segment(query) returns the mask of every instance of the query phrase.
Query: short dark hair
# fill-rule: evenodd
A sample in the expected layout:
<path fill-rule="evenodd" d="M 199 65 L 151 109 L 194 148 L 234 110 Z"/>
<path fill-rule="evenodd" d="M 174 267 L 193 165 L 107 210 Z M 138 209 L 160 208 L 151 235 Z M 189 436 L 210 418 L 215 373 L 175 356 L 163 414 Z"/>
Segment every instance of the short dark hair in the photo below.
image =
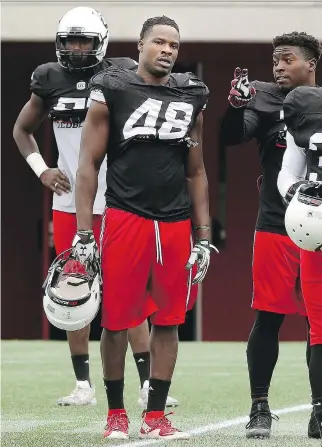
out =
<path fill-rule="evenodd" d="M 176 22 L 168 17 L 166 16 L 159 16 L 151 18 L 150 18 L 145 21 L 142 27 L 142 29 L 140 35 L 140 39 L 142 40 L 147 34 L 150 30 L 152 28 L 156 25 L 165 25 L 170 26 L 174 28 L 179 32 L 179 28 Z"/>
<path fill-rule="evenodd" d="M 273 39 L 273 48 L 275 48 L 284 45 L 295 46 L 299 47 L 305 59 L 308 60 L 313 58 L 318 61 L 320 59 L 322 50 L 321 43 L 315 37 L 304 32 L 297 32 L 295 31 L 290 33 L 284 34 L 277 36 Z"/>

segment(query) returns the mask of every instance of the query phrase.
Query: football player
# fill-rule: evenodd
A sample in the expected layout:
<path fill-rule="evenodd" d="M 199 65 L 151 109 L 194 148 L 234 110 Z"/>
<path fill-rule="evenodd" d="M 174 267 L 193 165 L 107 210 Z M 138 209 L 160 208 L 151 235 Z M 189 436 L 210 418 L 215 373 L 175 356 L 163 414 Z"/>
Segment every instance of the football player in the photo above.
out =
<path fill-rule="evenodd" d="M 106 211 L 103 218 L 102 245 L 102 272 L 103 286 L 101 351 L 104 383 L 109 408 L 104 438 L 128 439 L 128 419 L 123 400 L 124 368 L 128 329 L 143 322 L 147 316 L 147 290 L 158 308 L 151 318 L 151 368 L 148 403 L 139 434 L 140 438 L 184 439 L 189 436 L 175 428 L 164 413 L 165 405 L 177 357 L 178 343 L 178 325 L 184 323 L 186 311 L 193 304 L 189 298 L 190 289 L 203 279 L 209 266 L 211 249 L 209 227 L 208 187 L 202 152 L 202 111 L 208 98 L 208 88 L 192 73 L 170 74 L 179 50 L 180 41 L 178 25 L 171 19 L 163 16 L 148 19 L 143 25 L 138 44 L 139 62 L 137 72 L 114 66 L 92 78 L 91 104 L 83 127 L 79 165 L 76 182 L 76 209 L 78 230 L 73 243 L 75 256 L 80 260 L 85 247 L 93 247 L 93 204 L 96 193 L 98 173 L 107 151 L 107 172 Z M 191 238 L 191 219 L 196 237 L 193 248 Z M 192 275 L 192 265 L 198 265 L 197 273 Z"/>
<path fill-rule="evenodd" d="M 252 308 L 256 310 L 255 321 L 248 340 L 247 354 L 252 404 L 250 412 L 250 420 L 246 427 L 246 438 L 269 437 L 271 432 L 272 417 L 268 403 L 268 394 L 272 376 L 278 358 L 279 346 L 279 331 L 286 315 L 291 314 L 307 315 L 300 291 L 299 282 L 300 250 L 287 235 L 284 223 L 285 208 L 277 188 L 277 179 L 286 145 L 285 138 L 285 125 L 283 113 L 283 102 L 286 96 L 294 87 L 304 85 L 315 86 L 315 71 L 321 52 L 319 41 L 306 33 L 294 32 L 275 37 L 273 41 L 273 67 L 274 83 L 257 81 L 249 83 L 247 70 L 236 69 L 229 96 L 229 106 L 222 122 L 222 136 L 227 145 L 237 144 L 256 138 L 259 144 L 259 151 L 263 173 L 259 182 L 259 209 L 255 234 L 253 254 L 253 293 Z M 312 413 L 308 429 L 310 437 L 319 437 L 320 435 Z M 307 364 L 310 360 L 310 347 L 308 342 L 307 347 Z"/>
<path fill-rule="evenodd" d="M 44 185 L 53 191 L 53 225 L 55 249 L 58 254 L 71 247 L 76 228 L 75 201 L 75 185 L 79 154 L 81 131 L 90 101 L 88 84 L 92 75 L 115 64 L 130 69 L 136 68 L 138 63 L 128 58 L 118 58 L 104 59 L 108 43 L 109 34 L 107 24 L 100 13 L 90 7 L 78 7 L 70 10 L 61 18 L 56 36 L 56 48 L 57 62 L 47 63 L 36 68 L 32 76 L 31 85 L 31 98 L 23 108 L 14 127 L 14 138 L 21 153 Z M 67 333 L 72 362 L 77 382 L 75 390 L 69 395 L 58 400 L 58 405 L 87 405 L 96 403 L 95 390 L 90 380 L 88 344 L 90 331 L 89 326 L 81 330 Z M 140 378 L 139 404 L 143 409 L 147 405 L 150 362 L 148 322 L 143 320 L 141 325 L 129 330 L 129 339 Z M 49 168 L 43 160 L 33 134 L 48 114 L 52 121 L 59 154 L 57 168 Z M 99 172 L 99 183 L 94 205 L 93 228 L 96 240 L 99 240 L 101 218 L 105 205 L 104 195 L 106 187 L 106 162 Z M 168 397 L 167 406 L 179 405 L 175 399 Z"/>
<path fill-rule="evenodd" d="M 285 203 L 289 208 L 286 214 L 286 226 L 288 227 L 287 219 L 291 225 L 290 232 L 293 239 L 301 248 L 301 283 L 310 326 L 311 357 L 309 367 L 309 374 L 312 392 L 312 400 L 314 412 L 321 433 L 322 435 L 322 88 L 314 87 L 299 87 L 288 94 L 284 102 L 284 115 L 287 128 L 287 146 L 284 156 L 281 170 L 278 177 L 278 187 Z"/>

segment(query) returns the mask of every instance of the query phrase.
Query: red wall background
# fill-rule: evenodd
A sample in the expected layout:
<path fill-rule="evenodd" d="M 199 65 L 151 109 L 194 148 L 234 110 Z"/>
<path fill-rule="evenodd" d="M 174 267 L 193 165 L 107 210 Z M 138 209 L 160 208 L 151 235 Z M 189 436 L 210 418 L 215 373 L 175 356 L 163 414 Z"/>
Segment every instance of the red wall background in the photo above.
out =
<path fill-rule="evenodd" d="M 15 43 L 3 42 L 2 47 L 2 161 L 1 171 L 2 191 L 2 316 L 2 338 L 42 338 L 42 290 L 44 253 L 42 249 L 43 232 L 44 190 L 19 153 L 12 138 L 12 129 L 18 113 L 29 97 L 29 79 L 36 65 L 55 60 L 54 43 Z M 208 276 L 203 285 L 203 340 L 247 340 L 254 314 L 250 309 L 252 291 L 251 268 L 253 233 L 257 210 L 257 192 L 256 181 L 260 171 L 256 143 L 229 148 L 226 153 L 227 159 L 226 244 L 219 256 L 214 256 Z M 179 62 L 202 63 L 202 78 L 210 90 L 210 100 L 205 114 L 204 135 L 205 160 L 209 181 L 212 217 L 217 217 L 219 198 L 218 192 L 219 122 L 227 106 L 227 99 L 231 78 L 236 65 L 249 68 L 250 79 L 271 80 L 271 45 L 265 44 L 183 43 L 180 51 Z M 281 340 L 301 340 L 305 338 L 305 323 L 298 317 L 289 317 L 282 330 Z M 108 53 L 110 57 L 122 56 L 137 57 L 136 43 L 113 43 L 109 44 Z M 41 151 L 44 151 L 44 125 L 37 135 Z M 321 74 L 317 82 L 322 83 Z"/>

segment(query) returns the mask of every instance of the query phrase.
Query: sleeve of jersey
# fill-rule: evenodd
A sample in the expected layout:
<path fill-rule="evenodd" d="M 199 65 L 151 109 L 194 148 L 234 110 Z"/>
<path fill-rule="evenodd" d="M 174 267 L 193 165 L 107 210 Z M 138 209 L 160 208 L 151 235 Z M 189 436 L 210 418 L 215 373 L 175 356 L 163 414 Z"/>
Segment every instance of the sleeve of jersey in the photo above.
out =
<path fill-rule="evenodd" d="M 35 94 L 40 97 L 45 98 L 49 95 L 49 90 L 47 84 L 48 84 L 47 79 L 47 73 L 46 69 L 44 65 L 37 67 L 35 71 L 32 73 L 31 77 L 31 81 L 30 88 L 31 92 Z"/>
<path fill-rule="evenodd" d="M 280 194 L 284 197 L 289 189 L 293 184 L 305 179 L 307 169 L 306 158 L 305 154 L 303 149 L 297 146 L 292 135 L 287 131 L 286 139 L 287 147 L 284 154 L 281 171 L 279 173 L 278 177 L 277 184 Z"/>
<path fill-rule="evenodd" d="M 204 112 L 202 111 L 206 110 L 208 104 L 209 96 L 210 93 L 208 88 L 205 84 L 204 87 L 204 96 L 202 100 L 202 106 L 201 111 Z"/>
<path fill-rule="evenodd" d="M 97 102 L 104 104 L 110 104 L 111 102 L 111 95 L 109 91 L 109 85 L 108 87 L 107 77 L 106 73 L 108 70 L 105 72 L 102 72 L 95 75 L 91 78 L 89 86 L 91 91 L 90 95 L 90 99 Z"/>
<path fill-rule="evenodd" d="M 286 125 L 289 132 L 293 135 L 293 133 L 296 129 L 296 119 L 297 115 L 296 100 L 295 96 L 296 92 L 295 91 L 291 91 L 286 97 L 283 103 L 284 119 Z"/>

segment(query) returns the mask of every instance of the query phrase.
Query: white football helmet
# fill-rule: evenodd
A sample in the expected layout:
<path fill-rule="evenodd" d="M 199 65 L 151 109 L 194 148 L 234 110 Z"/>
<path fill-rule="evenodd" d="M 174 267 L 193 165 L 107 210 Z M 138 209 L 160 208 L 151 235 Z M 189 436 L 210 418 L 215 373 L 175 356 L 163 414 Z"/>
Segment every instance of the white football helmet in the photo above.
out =
<path fill-rule="evenodd" d="M 83 328 L 92 322 L 96 315 L 99 309 L 101 298 L 101 278 L 99 264 L 90 266 L 93 274 L 89 275 L 82 264 L 70 257 L 72 249 L 69 249 L 59 255 L 54 261 L 49 269 L 47 277 L 43 286 L 45 293 L 43 300 L 43 305 L 46 316 L 51 324 L 60 329 L 68 331 L 75 331 Z"/>
<path fill-rule="evenodd" d="M 305 250 L 312 251 L 322 251 L 322 182 L 314 184 L 317 186 L 303 186 L 299 187 L 289 204 L 286 210 L 285 219 L 285 225 L 287 233 L 296 245 Z"/>
<path fill-rule="evenodd" d="M 105 55 L 108 43 L 109 34 L 107 24 L 104 18 L 99 12 L 92 8 L 88 7 L 77 7 L 68 11 L 62 18 L 59 23 L 58 30 L 56 34 L 56 54 L 58 61 L 63 67 L 71 70 L 80 69 L 82 70 L 90 68 L 100 63 L 103 59 Z M 66 50 L 66 39 L 69 37 L 77 37 L 93 39 L 93 46 L 92 50 L 84 52 L 70 50 Z M 73 56 L 76 61 L 82 59 L 82 64 L 73 64 Z"/>

